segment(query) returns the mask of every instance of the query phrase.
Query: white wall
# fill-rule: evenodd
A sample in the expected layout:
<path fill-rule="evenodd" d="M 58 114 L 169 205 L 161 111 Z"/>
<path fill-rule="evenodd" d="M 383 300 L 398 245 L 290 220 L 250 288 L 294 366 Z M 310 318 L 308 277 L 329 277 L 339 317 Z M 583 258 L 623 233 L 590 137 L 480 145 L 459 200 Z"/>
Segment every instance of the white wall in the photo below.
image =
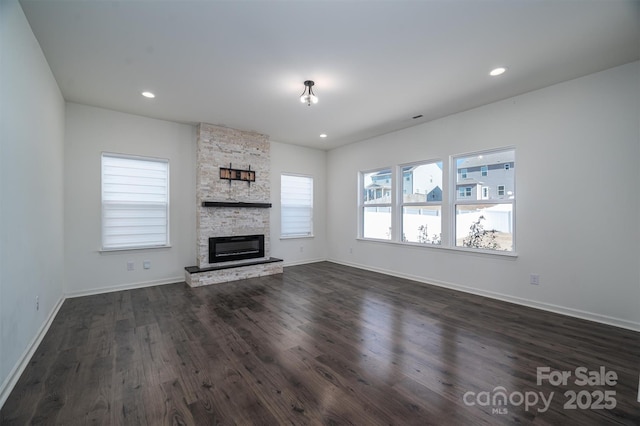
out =
<path fill-rule="evenodd" d="M 283 258 L 285 266 L 326 260 L 327 256 L 326 221 L 326 152 L 319 150 L 275 142 L 271 140 L 271 198 L 273 206 L 271 210 L 270 220 L 271 236 L 271 256 L 279 258 Z M 280 239 L 281 228 L 280 215 L 280 178 L 282 173 L 304 175 L 313 177 L 314 183 L 314 238 Z"/>
<path fill-rule="evenodd" d="M 69 295 L 79 295 L 138 286 L 184 281 L 184 267 L 196 265 L 195 212 L 195 126 L 153 119 L 67 102 L 66 109 L 65 171 L 64 175 L 65 189 L 65 263 L 66 281 L 65 292 Z M 101 152 L 110 152 L 170 159 L 170 248 L 101 252 Z M 151 260 L 151 268 L 145 271 L 141 265 L 144 260 Z M 127 271 L 127 261 L 135 261 L 135 271 Z"/>
<path fill-rule="evenodd" d="M 196 265 L 195 206 L 195 127 L 158 120 L 67 102 L 66 109 L 65 176 L 65 246 L 66 294 L 73 296 L 140 286 L 180 281 L 184 279 L 184 267 Z M 103 151 L 166 158 L 171 160 L 171 249 L 140 250 L 100 253 L 100 155 Z M 271 141 L 271 197 L 273 205 L 271 212 L 271 256 L 285 259 L 285 265 L 305 263 L 326 259 L 326 152 Z M 280 240 L 280 173 L 290 173 L 314 176 L 314 238 Z M 135 262 L 135 271 L 126 271 L 126 263 L 129 259 Z M 142 268 L 142 261 L 151 259 L 152 267 L 149 271 Z"/>
<path fill-rule="evenodd" d="M 61 302 L 63 294 L 63 169 L 64 101 L 44 56 L 17 1 L 1 0 L 0 6 L 0 407 L 5 400 L 51 318 Z M 36 297 L 39 297 L 39 309 L 36 311 Z"/>
<path fill-rule="evenodd" d="M 640 257 L 640 193 L 637 189 L 640 178 L 640 63 L 636 62 L 396 132 L 330 151 L 327 159 L 328 227 L 330 260 L 518 302 L 640 330 L 640 275 L 637 263 Z M 425 159 L 441 158 L 447 163 L 450 155 L 505 146 L 516 146 L 517 209 L 516 224 L 518 257 L 514 258 L 356 240 L 357 218 L 357 193 L 356 182 L 358 171 Z M 529 273 L 540 273 L 541 284 L 536 287 L 529 284 Z"/>

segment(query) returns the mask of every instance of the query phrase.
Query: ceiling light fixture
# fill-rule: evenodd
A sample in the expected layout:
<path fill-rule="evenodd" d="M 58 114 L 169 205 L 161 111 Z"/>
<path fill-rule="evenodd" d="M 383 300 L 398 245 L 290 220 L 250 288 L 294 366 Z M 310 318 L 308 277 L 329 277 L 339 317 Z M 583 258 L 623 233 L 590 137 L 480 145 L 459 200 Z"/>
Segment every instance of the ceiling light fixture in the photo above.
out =
<path fill-rule="evenodd" d="M 321 138 L 326 138 L 327 136 L 327 134 L 323 134 L 325 133 L 321 134 L 318 136 Z"/>
<path fill-rule="evenodd" d="M 155 98 L 155 94 L 151 92 L 147 91 L 145 91 L 141 93 L 142 95 L 143 96 L 147 98 Z"/>
<path fill-rule="evenodd" d="M 315 104 L 318 102 L 318 98 L 315 95 L 312 89 L 315 83 L 311 80 L 308 80 L 304 82 L 305 89 L 300 97 L 300 101 L 303 103 L 307 103 L 309 107 L 312 103 Z"/>
<path fill-rule="evenodd" d="M 501 75 L 506 72 L 506 68 L 504 67 L 499 67 L 490 71 L 489 75 L 492 76 L 497 76 Z"/>

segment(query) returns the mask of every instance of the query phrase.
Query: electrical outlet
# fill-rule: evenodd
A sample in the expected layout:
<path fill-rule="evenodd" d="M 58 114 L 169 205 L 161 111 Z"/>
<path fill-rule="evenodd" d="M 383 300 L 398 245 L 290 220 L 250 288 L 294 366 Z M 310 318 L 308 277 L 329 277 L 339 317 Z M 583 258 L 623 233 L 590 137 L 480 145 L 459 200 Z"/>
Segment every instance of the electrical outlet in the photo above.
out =
<path fill-rule="evenodd" d="M 149 269 L 151 268 L 151 264 L 150 260 L 147 260 L 143 261 L 143 268 L 145 269 Z"/>
<path fill-rule="evenodd" d="M 300 252 L 302 253 L 304 251 L 304 247 L 302 246 L 300 246 Z"/>
<path fill-rule="evenodd" d="M 40 310 L 39 309 L 39 296 L 36 296 L 36 303 L 35 308 L 36 306 L 36 311 Z"/>
<path fill-rule="evenodd" d="M 127 261 L 127 271 L 134 271 L 134 262 L 132 261 Z"/>
<path fill-rule="evenodd" d="M 532 274 L 534 273 L 530 274 L 530 284 L 533 285 L 539 285 L 540 283 L 540 275 L 538 274 Z"/>
<path fill-rule="evenodd" d="M 353 254 L 353 248 L 349 248 L 349 254 Z"/>

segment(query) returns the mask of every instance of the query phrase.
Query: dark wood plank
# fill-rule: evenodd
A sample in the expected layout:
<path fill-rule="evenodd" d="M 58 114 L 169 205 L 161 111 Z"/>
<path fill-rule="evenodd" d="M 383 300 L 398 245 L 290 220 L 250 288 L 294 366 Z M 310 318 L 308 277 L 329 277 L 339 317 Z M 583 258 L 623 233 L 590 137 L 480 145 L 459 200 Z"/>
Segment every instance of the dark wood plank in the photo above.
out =
<path fill-rule="evenodd" d="M 636 425 L 640 423 L 640 404 L 636 401 L 640 360 L 640 334 L 634 332 L 326 262 L 285 268 L 284 274 L 191 289 L 183 283 L 67 299 L 0 413 L 0 424 L 208 425 L 343 424 L 389 425 L 468 424 L 605 424 Z M 508 392 L 536 392 L 554 396 L 547 412 L 512 404 L 500 414 L 491 405 L 467 404 L 463 396 L 468 392 L 490 392 L 501 385 Z M 573 380 L 556 386 L 536 383 L 536 368 L 544 366 L 574 372 L 578 366 L 596 370 L 603 366 L 619 375 L 616 386 L 577 386 Z M 565 409 L 565 392 L 572 391 L 616 391 L 615 409 Z"/>

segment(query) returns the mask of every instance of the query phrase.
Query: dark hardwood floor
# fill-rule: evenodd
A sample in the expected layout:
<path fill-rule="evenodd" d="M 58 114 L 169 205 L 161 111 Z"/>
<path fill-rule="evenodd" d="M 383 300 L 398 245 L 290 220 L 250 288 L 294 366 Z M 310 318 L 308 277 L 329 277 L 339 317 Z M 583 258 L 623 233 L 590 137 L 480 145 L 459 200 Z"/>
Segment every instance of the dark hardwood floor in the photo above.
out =
<path fill-rule="evenodd" d="M 637 401 L 640 366 L 640 334 L 612 327 L 325 262 L 285 268 L 284 274 L 193 289 L 181 283 L 66 300 L 44 339 L 0 413 L 1 425 L 51 424 L 70 425 L 100 424 L 107 425 L 233 425 L 303 425 L 310 424 L 401 425 L 528 424 L 561 425 L 640 424 L 640 405 Z M 580 386 L 581 367 L 597 372 L 602 367 L 616 374 L 618 380 Z M 537 383 L 537 367 L 549 367 L 552 380 L 560 376 L 555 371 L 571 371 L 566 384 Z"/>

